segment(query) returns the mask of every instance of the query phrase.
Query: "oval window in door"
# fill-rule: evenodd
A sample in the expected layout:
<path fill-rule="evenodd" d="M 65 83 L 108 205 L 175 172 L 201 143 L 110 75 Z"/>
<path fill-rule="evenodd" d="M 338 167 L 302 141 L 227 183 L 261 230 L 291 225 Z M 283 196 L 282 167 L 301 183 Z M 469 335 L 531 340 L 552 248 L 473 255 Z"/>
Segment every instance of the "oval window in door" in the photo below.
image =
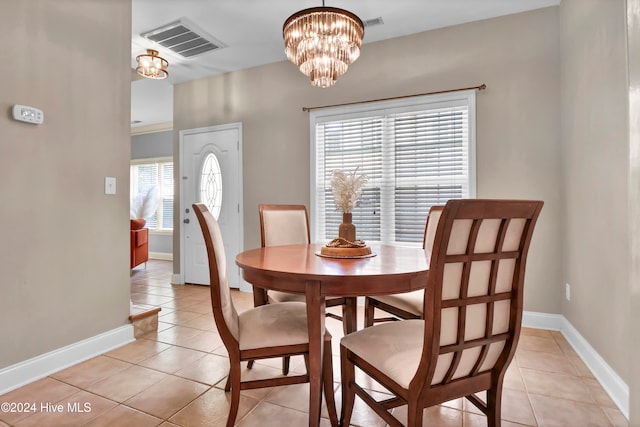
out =
<path fill-rule="evenodd" d="M 222 196 L 222 178 L 220 164 L 215 154 L 209 153 L 206 157 L 202 165 L 200 181 L 200 201 L 205 204 L 216 220 L 218 219 L 221 210 Z"/>

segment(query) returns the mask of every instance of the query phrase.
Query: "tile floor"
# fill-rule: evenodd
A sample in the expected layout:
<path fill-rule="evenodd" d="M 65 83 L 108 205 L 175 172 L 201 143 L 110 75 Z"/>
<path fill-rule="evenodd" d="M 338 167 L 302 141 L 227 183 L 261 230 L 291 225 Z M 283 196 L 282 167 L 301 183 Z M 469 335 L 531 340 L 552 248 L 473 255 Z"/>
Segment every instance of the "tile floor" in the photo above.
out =
<path fill-rule="evenodd" d="M 229 405 L 228 397 L 223 388 L 228 368 L 225 349 L 217 333 L 211 313 L 207 286 L 171 286 L 171 262 L 150 260 L 146 268 L 138 266 L 132 274 L 132 299 L 134 303 L 161 307 L 158 331 L 147 335 L 130 344 L 61 371 L 0 397 L 0 401 L 17 404 L 34 403 L 36 413 L 0 412 L 0 426 L 222 426 L 225 422 Z M 516 356 L 505 378 L 502 418 L 504 427 L 525 426 L 628 426 L 627 421 L 560 333 L 524 328 Z M 242 392 L 237 426 L 302 426 L 307 425 L 308 389 L 306 384 Z M 459 399 L 426 410 L 424 426 L 486 426 L 486 419 L 468 402 Z M 352 422 L 355 426 L 372 427 L 384 425 L 378 417 L 357 399 Z M 328 318 L 327 325 L 334 337 L 334 363 L 336 400 L 340 401 L 338 343 L 341 332 L 341 323 Z M 280 373 L 280 360 L 257 362 L 251 371 L 245 370 L 247 376 L 276 375 Z M 233 299 L 239 312 L 252 306 L 252 294 L 234 292 Z M 300 358 L 292 360 L 291 371 L 304 371 L 304 362 Z M 371 383 L 371 389 L 383 397 L 385 390 Z M 403 408 L 396 408 L 394 415 L 403 417 Z M 322 426 L 330 425 L 323 410 Z"/>

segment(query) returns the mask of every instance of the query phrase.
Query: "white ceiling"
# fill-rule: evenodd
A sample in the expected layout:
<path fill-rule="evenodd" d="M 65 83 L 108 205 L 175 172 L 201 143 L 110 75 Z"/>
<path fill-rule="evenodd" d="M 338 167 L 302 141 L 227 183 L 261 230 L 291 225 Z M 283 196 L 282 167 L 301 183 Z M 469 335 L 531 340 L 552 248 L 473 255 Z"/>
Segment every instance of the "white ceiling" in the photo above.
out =
<path fill-rule="evenodd" d="M 288 16 L 304 8 L 321 6 L 321 1 L 303 0 L 132 0 L 132 45 L 131 66 L 135 69 L 135 57 L 150 48 L 158 50 L 169 62 L 169 78 L 165 80 L 136 79 L 132 83 L 132 121 L 139 121 L 134 127 L 173 121 L 173 85 L 213 75 L 285 60 L 282 37 L 282 25 Z M 546 7 L 559 5 L 559 0 L 352 0 L 328 0 L 325 5 L 346 9 L 360 17 L 363 21 L 381 17 L 384 24 L 365 28 L 364 49 L 368 43 L 448 26 Z M 182 57 L 149 40 L 142 38 L 140 34 L 180 19 L 185 18 L 226 46 L 189 59 Z"/>

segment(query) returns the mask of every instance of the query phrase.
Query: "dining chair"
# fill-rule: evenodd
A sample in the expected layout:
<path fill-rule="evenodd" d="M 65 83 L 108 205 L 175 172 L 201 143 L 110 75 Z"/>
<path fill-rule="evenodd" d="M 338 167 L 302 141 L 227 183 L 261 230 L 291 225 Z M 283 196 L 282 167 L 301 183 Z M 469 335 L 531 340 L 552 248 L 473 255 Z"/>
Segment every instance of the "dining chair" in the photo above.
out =
<path fill-rule="evenodd" d="M 486 415 L 489 427 L 500 426 L 502 389 L 505 373 L 514 355 L 520 334 L 523 305 L 523 290 L 526 261 L 534 227 L 543 205 L 540 201 L 482 200 L 450 200 L 444 207 L 436 230 L 426 285 L 423 312 L 425 318 L 383 323 L 366 328 L 342 338 L 340 347 L 342 387 L 342 406 L 340 425 L 349 425 L 356 394 L 390 426 L 403 426 L 390 411 L 394 408 L 407 405 L 407 426 L 422 426 L 423 409 L 464 396 Z M 355 366 L 385 387 L 394 397 L 378 402 L 356 383 Z M 486 390 L 484 400 L 475 394 Z"/>
<path fill-rule="evenodd" d="M 403 319 L 421 319 L 423 316 L 423 309 L 424 289 L 405 293 L 365 297 L 365 313 L 364 326 L 367 327 L 371 326 L 375 323 Z M 436 229 L 444 206 L 432 206 L 428 212 L 423 239 L 423 245 L 427 258 L 430 258 Z M 393 317 L 374 318 L 375 308 L 393 315 Z"/>
<path fill-rule="evenodd" d="M 210 279 L 210 289 L 213 314 L 216 326 L 229 356 L 230 368 L 225 391 L 231 391 L 230 408 L 226 426 L 233 426 L 237 415 L 241 390 L 288 385 L 309 382 L 309 374 L 262 379 L 241 381 L 241 362 L 260 359 L 299 355 L 303 355 L 308 361 L 309 353 L 309 340 L 307 324 L 306 305 L 298 302 L 288 302 L 264 305 L 238 313 L 233 303 L 228 282 L 227 267 L 222 237 L 218 223 L 204 204 L 197 203 L 192 206 L 201 227 L 207 251 Z M 331 335 L 325 331 L 324 340 L 323 367 L 323 384 L 328 411 L 332 425 L 337 425 L 337 416 L 334 399 L 331 348 Z"/>
<path fill-rule="evenodd" d="M 259 210 L 261 233 L 261 247 L 280 245 L 299 244 L 310 244 L 310 233 L 307 209 L 304 205 L 260 204 Z M 326 316 L 342 321 L 344 334 L 348 334 L 356 330 L 356 297 L 333 297 L 329 296 L 325 300 L 326 307 L 342 306 L 342 316 L 327 312 Z M 270 290 L 267 294 L 268 302 L 285 302 L 290 301 L 305 302 L 305 295 Z"/>

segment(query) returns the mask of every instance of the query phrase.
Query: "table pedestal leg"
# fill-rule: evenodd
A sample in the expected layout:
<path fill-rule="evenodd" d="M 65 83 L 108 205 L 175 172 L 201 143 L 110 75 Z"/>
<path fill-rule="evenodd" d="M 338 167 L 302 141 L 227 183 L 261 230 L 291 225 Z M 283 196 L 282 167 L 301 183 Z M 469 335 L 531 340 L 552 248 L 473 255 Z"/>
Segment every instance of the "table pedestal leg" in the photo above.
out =
<path fill-rule="evenodd" d="M 325 298 L 320 293 L 320 282 L 309 281 L 306 285 L 306 294 L 307 316 L 309 335 L 309 365 L 310 387 L 309 418 L 309 427 L 319 426 L 322 398 L 322 393 L 323 365 L 322 361 L 325 326 Z"/>

